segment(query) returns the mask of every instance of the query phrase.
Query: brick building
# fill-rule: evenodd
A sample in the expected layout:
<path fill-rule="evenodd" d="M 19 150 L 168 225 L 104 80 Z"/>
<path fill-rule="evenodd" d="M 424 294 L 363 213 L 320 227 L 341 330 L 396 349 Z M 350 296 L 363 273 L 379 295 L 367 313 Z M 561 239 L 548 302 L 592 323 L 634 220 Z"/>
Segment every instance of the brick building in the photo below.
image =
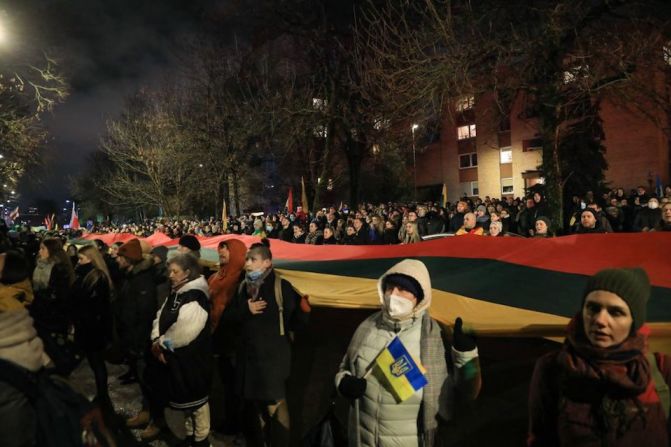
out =
<path fill-rule="evenodd" d="M 524 101 L 518 99 L 513 105 L 509 121 L 501 124 L 493 96 L 484 94 L 478 97 L 476 102 L 472 97 L 465 97 L 455 103 L 455 113 L 445 114 L 439 139 L 417 153 L 417 182 L 421 197 L 438 197 L 444 182 L 447 186 L 448 200 L 452 202 L 463 195 L 484 197 L 523 196 L 526 189 L 543 180 L 539 167 L 542 160 L 542 140 L 537 136 L 537 120 L 520 117 Z M 637 110 L 624 108 L 605 98 L 601 104 L 601 116 L 605 138 L 606 158 L 609 167 L 605 173 L 606 181 L 614 187 L 623 187 L 628 190 L 640 185 L 654 187 L 657 175 L 666 186 L 671 182 L 670 142 L 665 130 L 669 130 L 669 117 L 661 111 L 656 114 L 657 124 Z"/>

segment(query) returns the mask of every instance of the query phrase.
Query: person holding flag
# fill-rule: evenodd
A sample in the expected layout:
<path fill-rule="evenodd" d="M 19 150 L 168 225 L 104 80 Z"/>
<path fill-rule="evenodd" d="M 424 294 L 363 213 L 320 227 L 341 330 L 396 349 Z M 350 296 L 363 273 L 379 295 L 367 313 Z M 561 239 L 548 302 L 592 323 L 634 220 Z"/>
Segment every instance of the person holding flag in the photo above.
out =
<path fill-rule="evenodd" d="M 429 316 L 432 293 L 429 271 L 420 260 L 406 259 L 390 268 L 378 281 L 378 290 L 382 309 L 362 322 L 354 334 L 335 379 L 338 392 L 353 401 L 350 410 L 348 429 L 349 445 L 358 447 L 413 446 L 431 447 L 440 444 L 437 438 L 439 420 L 450 421 L 458 410 L 455 405 L 457 395 L 464 401 L 474 400 L 480 392 L 481 378 L 477 347 L 474 340 L 463 332 L 461 318 L 456 319 L 451 346 L 444 341 L 443 328 Z M 448 365 L 448 354 L 452 359 L 453 368 Z"/>

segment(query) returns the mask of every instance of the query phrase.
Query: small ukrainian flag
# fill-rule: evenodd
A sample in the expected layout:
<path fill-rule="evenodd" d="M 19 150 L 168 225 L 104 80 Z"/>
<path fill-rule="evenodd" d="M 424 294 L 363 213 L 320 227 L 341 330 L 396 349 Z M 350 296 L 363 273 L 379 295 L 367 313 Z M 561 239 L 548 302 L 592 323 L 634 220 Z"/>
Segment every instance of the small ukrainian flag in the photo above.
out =
<path fill-rule="evenodd" d="M 422 389 L 428 382 L 425 375 L 426 371 L 424 367 L 412 357 L 398 337 L 395 337 L 387 347 L 376 358 L 375 363 L 387 380 L 391 388 L 392 393 L 399 402 L 403 402 L 413 395 L 416 391 Z"/>

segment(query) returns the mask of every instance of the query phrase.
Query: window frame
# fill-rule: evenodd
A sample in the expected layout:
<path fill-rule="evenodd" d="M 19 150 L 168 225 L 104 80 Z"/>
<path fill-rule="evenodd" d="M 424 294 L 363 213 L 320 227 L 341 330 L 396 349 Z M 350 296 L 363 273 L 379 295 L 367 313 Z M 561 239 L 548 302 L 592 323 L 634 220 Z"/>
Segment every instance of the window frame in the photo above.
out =
<path fill-rule="evenodd" d="M 471 139 L 477 137 L 476 124 L 472 123 L 473 124 L 466 124 L 461 126 L 457 126 L 457 140 L 460 141 Z M 465 127 L 468 131 L 468 136 L 460 137 L 460 129 L 464 129 Z"/>
<path fill-rule="evenodd" d="M 459 169 L 464 169 L 477 168 L 478 166 L 477 152 L 470 152 L 468 153 L 460 154 L 458 155 L 459 159 Z M 469 165 L 467 166 L 462 166 L 461 159 L 462 161 L 462 157 L 468 157 Z M 475 164 L 473 164 L 473 157 L 475 157 Z"/>
<path fill-rule="evenodd" d="M 507 178 L 502 178 L 500 179 L 501 183 L 501 193 L 502 195 L 506 195 L 510 194 L 514 195 L 514 179 L 511 177 L 505 177 Z M 504 185 L 504 180 L 510 180 L 511 185 L 510 183 L 509 187 L 512 189 L 508 192 L 507 192 L 503 189 L 509 186 L 508 185 Z"/>

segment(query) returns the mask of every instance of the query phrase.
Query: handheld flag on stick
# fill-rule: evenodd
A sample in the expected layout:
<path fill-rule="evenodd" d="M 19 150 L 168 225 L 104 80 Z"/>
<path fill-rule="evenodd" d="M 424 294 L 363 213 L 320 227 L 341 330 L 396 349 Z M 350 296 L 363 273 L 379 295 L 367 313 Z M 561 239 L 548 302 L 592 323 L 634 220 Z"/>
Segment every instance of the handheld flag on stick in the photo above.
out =
<path fill-rule="evenodd" d="M 292 214 L 294 210 L 293 203 L 293 190 L 290 186 L 288 196 L 285 206 L 285 207 L 288 213 Z"/>
<path fill-rule="evenodd" d="M 307 214 L 309 214 L 308 200 L 307 197 L 304 179 L 301 176 L 301 183 L 302 191 L 301 200 L 301 204 L 303 208 L 303 212 Z"/>
<path fill-rule="evenodd" d="M 10 212 L 9 217 L 12 221 L 14 221 L 20 216 L 19 207 L 18 205 L 14 210 Z"/>
<path fill-rule="evenodd" d="M 75 203 L 73 200 L 73 205 L 69 227 L 71 229 L 80 229 L 78 216 L 75 207 Z"/>
<path fill-rule="evenodd" d="M 406 400 L 410 397 L 417 391 L 427 385 L 428 381 L 425 375 L 426 371 L 420 362 L 416 361 L 407 350 L 399 338 L 395 337 L 392 341 L 378 356 L 375 361 L 376 365 L 380 370 L 387 380 L 390 386 L 392 393 L 399 403 Z"/>
<path fill-rule="evenodd" d="M 224 199 L 223 198 L 222 217 L 222 231 L 225 233 L 228 227 L 228 217 L 226 200 Z"/>

